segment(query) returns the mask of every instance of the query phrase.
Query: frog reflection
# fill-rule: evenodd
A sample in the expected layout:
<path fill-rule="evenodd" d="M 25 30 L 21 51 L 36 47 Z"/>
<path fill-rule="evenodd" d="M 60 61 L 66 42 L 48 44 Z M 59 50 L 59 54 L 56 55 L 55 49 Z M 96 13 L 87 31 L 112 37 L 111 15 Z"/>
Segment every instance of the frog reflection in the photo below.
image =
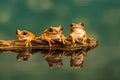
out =
<path fill-rule="evenodd" d="M 33 55 L 30 53 L 19 53 L 17 56 L 18 61 L 19 60 L 28 61 L 28 59 Z"/>
<path fill-rule="evenodd" d="M 59 67 L 63 65 L 62 60 L 62 53 L 64 52 L 60 51 L 42 51 L 41 53 L 45 60 L 48 62 L 50 68 L 51 67 L 58 66 Z"/>
<path fill-rule="evenodd" d="M 28 49 L 22 49 L 25 51 L 18 51 L 16 52 L 20 54 L 17 55 L 17 59 L 19 60 L 28 61 L 28 59 L 34 55 L 36 55 L 34 54 L 40 52 L 43 57 L 47 62 L 49 65 L 49 67 L 59 67 L 63 66 L 62 57 L 66 57 L 64 56 L 68 57 L 71 56 L 70 61 L 70 66 L 73 68 L 81 68 L 83 65 L 84 58 L 85 58 L 87 54 L 86 51 L 87 50 L 74 50 L 70 51 L 58 50 L 40 50 L 32 49 L 26 48 Z"/>
<path fill-rule="evenodd" d="M 79 68 L 83 67 L 83 63 L 84 59 L 85 58 L 87 54 L 85 50 L 76 50 L 74 51 L 52 51 L 48 52 L 50 51 L 45 51 L 41 52 L 41 53 L 44 58 L 48 63 L 50 67 L 58 66 L 62 66 L 63 65 L 62 61 L 62 57 L 65 56 L 71 56 L 70 62 L 70 66 L 73 68 Z"/>
<path fill-rule="evenodd" d="M 28 59 L 34 54 L 31 53 L 31 49 L 27 48 L 27 49 L 24 50 L 26 51 L 20 52 L 19 53 L 16 58 L 19 60 L 28 61 Z"/>
<path fill-rule="evenodd" d="M 79 68 L 83 67 L 83 63 L 84 59 L 86 56 L 86 51 L 79 51 L 81 52 L 74 53 L 71 55 L 70 66 L 74 68 Z"/>

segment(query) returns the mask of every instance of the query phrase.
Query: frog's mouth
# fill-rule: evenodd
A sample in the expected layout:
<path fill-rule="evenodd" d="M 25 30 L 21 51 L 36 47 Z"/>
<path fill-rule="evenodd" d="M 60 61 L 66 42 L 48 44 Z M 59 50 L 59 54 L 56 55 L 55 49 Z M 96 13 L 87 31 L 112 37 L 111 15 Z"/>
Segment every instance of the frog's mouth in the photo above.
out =
<path fill-rule="evenodd" d="M 61 37 L 61 35 L 59 34 L 52 34 L 48 36 L 51 37 L 53 39 L 60 39 Z"/>
<path fill-rule="evenodd" d="M 75 26 L 70 29 L 84 29 L 84 27 L 80 26 Z"/>
<path fill-rule="evenodd" d="M 30 37 L 28 37 L 24 35 L 17 35 L 20 41 L 21 40 L 25 40 L 29 38 Z"/>
<path fill-rule="evenodd" d="M 84 31 L 80 28 L 76 28 L 78 29 L 74 29 L 74 32 L 78 33 L 82 33 Z"/>

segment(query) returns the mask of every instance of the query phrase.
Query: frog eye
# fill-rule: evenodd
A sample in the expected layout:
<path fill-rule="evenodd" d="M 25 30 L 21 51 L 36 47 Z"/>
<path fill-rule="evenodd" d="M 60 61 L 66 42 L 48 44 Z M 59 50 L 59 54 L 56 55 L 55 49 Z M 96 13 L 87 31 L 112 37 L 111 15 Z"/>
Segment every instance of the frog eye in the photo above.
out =
<path fill-rule="evenodd" d="M 28 33 L 25 31 L 24 30 L 23 35 L 26 35 Z"/>
<path fill-rule="evenodd" d="M 59 25 L 58 28 L 59 26 L 59 30 L 63 30 L 63 27 Z"/>
<path fill-rule="evenodd" d="M 16 34 L 18 34 L 18 30 L 16 30 Z"/>
<path fill-rule="evenodd" d="M 63 27 L 61 27 L 61 30 L 63 30 Z"/>
<path fill-rule="evenodd" d="M 71 28 L 73 25 L 74 24 L 70 24 Z"/>
<path fill-rule="evenodd" d="M 73 23 L 69 25 L 71 26 L 69 27 L 72 27 L 76 24 Z"/>
<path fill-rule="evenodd" d="M 49 31 L 52 32 L 53 32 L 53 30 L 50 26 Z"/>
<path fill-rule="evenodd" d="M 84 23 L 80 23 L 82 27 L 83 25 L 84 27 Z"/>

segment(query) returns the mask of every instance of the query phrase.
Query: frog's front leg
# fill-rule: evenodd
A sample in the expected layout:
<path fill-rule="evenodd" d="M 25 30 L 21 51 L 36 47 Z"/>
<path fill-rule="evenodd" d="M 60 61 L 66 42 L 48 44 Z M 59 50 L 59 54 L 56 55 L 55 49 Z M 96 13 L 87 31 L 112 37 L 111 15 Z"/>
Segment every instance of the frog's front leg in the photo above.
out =
<path fill-rule="evenodd" d="M 31 43 L 31 39 L 27 39 L 25 42 L 26 47 L 31 47 L 32 46 Z"/>
<path fill-rule="evenodd" d="M 70 33 L 70 36 L 69 36 L 71 39 L 73 44 L 74 43 L 76 42 L 76 38 L 74 37 L 74 33 Z"/>
<path fill-rule="evenodd" d="M 49 44 L 49 46 L 52 46 L 52 43 L 56 43 L 50 38 L 48 39 L 47 40 Z"/>
<path fill-rule="evenodd" d="M 87 43 L 87 38 L 86 38 L 82 40 L 82 42 L 85 46 Z"/>
<path fill-rule="evenodd" d="M 63 43 L 63 44 L 68 43 L 68 42 L 63 34 L 62 36 L 61 34 L 61 38 L 58 40 Z"/>
<path fill-rule="evenodd" d="M 41 36 L 41 40 L 47 41 L 50 47 L 51 45 L 52 47 L 52 43 L 56 43 L 50 38 L 45 36 Z"/>

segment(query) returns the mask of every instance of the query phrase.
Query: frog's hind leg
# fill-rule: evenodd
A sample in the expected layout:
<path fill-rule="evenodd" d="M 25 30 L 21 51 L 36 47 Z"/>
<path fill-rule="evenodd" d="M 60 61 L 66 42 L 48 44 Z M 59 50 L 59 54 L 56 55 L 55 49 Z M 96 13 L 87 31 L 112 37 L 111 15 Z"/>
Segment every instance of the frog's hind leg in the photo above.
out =
<path fill-rule="evenodd" d="M 25 46 L 28 47 L 29 45 L 29 41 L 27 39 L 25 42 Z"/>

